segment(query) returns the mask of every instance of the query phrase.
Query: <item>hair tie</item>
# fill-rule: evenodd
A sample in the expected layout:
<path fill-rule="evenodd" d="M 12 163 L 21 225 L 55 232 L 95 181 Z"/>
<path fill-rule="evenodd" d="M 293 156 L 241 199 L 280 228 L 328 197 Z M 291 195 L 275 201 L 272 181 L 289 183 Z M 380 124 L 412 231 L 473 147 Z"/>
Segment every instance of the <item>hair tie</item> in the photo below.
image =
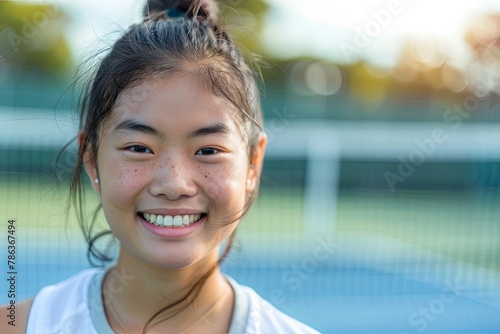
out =
<path fill-rule="evenodd" d="M 165 11 L 168 17 L 170 18 L 174 18 L 183 17 L 185 16 L 185 12 L 179 9 L 174 7 L 175 8 L 170 8 Z"/>

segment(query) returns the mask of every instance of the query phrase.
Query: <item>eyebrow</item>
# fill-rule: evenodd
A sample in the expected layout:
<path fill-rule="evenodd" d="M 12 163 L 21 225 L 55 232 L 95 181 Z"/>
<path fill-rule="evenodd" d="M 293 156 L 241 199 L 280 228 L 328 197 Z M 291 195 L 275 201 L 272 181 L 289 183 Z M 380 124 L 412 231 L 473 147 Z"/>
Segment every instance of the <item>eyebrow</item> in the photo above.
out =
<path fill-rule="evenodd" d="M 225 124 L 221 123 L 216 123 L 211 125 L 195 130 L 188 135 L 188 138 L 200 137 L 209 135 L 214 134 L 229 134 L 231 131 Z"/>
<path fill-rule="evenodd" d="M 164 135 L 159 131 L 153 127 L 139 122 L 133 119 L 129 119 L 121 122 L 116 126 L 115 131 L 123 130 L 128 131 L 139 132 L 152 135 L 157 137 L 164 138 Z M 188 134 L 188 138 L 191 138 L 207 136 L 213 134 L 227 134 L 231 132 L 231 131 L 225 124 L 221 123 L 217 123 L 195 130 Z"/>
<path fill-rule="evenodd" d="M 130 119 L 124 121 L 120 123 L 116 126 L 115 131 L 118 131 L 123 130 L 128 131 L 139 132 L 156 136 L 157 137 L 163 138 L 164 137 L 162 133 L 156 129 L 148 125 L 139 122 L 135 120 Z"/>

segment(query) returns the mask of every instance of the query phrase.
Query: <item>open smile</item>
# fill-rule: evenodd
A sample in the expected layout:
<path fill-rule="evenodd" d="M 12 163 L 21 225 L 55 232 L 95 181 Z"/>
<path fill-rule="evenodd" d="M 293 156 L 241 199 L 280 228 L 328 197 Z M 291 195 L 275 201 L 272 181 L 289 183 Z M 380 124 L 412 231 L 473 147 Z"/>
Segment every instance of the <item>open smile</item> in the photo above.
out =
<path fill-rule="evenodd" d="M 171 215 L 162 215 L 152 214 L 140 212 L 139 214 L 143 219 L 152 224 L 157 226 L 170 227 L 185 227 L 195 223 L 201 220 L 207 214 L 203 213 L 199 214 L 181 215 L 169 216 Z"/>

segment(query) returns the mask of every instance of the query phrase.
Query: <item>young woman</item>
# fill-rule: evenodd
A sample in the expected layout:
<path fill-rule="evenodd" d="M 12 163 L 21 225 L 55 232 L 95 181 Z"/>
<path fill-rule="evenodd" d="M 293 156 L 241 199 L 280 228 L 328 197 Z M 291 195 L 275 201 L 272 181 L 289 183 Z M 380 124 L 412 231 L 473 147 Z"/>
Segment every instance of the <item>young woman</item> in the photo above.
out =
<path fill-rule="evenodd" d="M 83 188 L 79 180 L 84 168 L 97 195 L 113 236 L 120 241 L 117 261 L 105 267 L 86 270 L 56 285 L 43 288 L 33 299 L 17 304 L 17 327 L 1 325 L 2 333 L 199 333 L 207 334 L 235 333 L 318 333 L 312 329 L 278 311 L 249 288 L 240 285 L 220 272 L 219 265 L 229 250 L 234 232 L 240 219 L 256 197 L 266 144 L 266 136 L 263 131 L 259 93 L 253 74 L 233 42 L 217 23 L 215 2 L 203 1 L 163 1 L 163 8 L 150 6 L 145 22 L 132 26 L 115 44 L 101 62 L 84 96 L 81 112 L 81 130 L 78 136 L 79 157 L 72 185 L 75 203 L 81 203 Z M 88 224 L 82 223 L 95 256 L 103 255 L 92 247 L 100 235 L 91 236 L 93 220 Z M 220 248 L 224 240 L 229 240 L 220 258 Z M 2 320 L 6 317 L 6 308 L 2 307 Z"/>

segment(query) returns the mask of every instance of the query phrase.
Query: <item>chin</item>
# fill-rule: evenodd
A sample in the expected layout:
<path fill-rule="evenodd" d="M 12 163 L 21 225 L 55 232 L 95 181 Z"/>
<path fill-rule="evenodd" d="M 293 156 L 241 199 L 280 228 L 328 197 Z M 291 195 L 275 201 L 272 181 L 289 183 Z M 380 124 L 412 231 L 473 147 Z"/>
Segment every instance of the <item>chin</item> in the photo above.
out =
<path fill-rule="evenodd" d="M 187 253 L 179 251 L 173 253 L 169 252 L 166 254 L 159 255 L 157 254 L 144 254 L 143 261 L 148 263 L 156 267 L 167 270 L 176 270 L 185 269 L 195 265 L 200 265 L 204 267 L 210 267 L 216 263 L 218 259 L 216 255 L 219 253 L 217 251 L 210 252 L 209 254 L 202 254 L 193 252 Z M 215 256 L 212 255 L 215 252 Z"/>

